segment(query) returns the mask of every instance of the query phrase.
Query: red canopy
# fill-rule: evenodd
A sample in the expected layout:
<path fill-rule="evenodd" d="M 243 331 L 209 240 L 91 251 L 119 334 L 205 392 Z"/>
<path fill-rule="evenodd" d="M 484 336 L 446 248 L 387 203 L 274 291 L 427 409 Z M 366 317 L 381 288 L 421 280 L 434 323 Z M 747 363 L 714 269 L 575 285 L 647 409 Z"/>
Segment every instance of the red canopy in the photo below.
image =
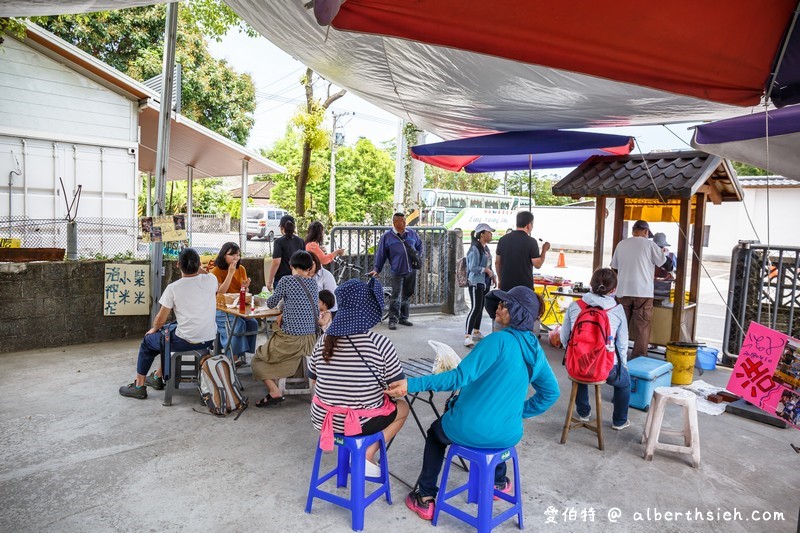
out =
<path fill-rule="evenodd" d="M 346 0 L 332 23 L 337 29 L 391 36 L 482 53 L 534 64 L 621 81 L 728 104 L 753 106 L 759 102 L 797 5 L 797 0 L 673 0 L 662 2 L 643 2 L 639 0 L 617 0 L 611 3 L 594 0 L 541 0 L 528 2 L 516 0 Z"/>

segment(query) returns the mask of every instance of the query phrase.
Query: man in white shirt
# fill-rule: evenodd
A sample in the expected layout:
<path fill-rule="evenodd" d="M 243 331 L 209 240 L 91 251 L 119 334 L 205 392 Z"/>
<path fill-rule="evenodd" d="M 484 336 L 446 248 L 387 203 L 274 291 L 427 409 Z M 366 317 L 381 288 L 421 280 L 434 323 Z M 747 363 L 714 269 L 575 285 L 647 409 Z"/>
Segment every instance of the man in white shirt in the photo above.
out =
<path fill-rule="evenodd" d="M 653 308 L 653 274 L 656 266 L 670 272 L 674 266 L 661 247 L 649 239 L 652 235 L 647 222 L 643 220 L 638 220 L 634 223 L 631 237 L 620 242 L 617 246 L 612 257 L 611 267 L 618 272 L 617 299 L 624 310 L 630 325 L 629 332 L 634 341 L 634 347 L 630 358 L 646 355 L 648 349 Z"/>
<path fill-rule="evenodd" d="M 216 277 L 207 273 L 200 265 L 200 257 L 193 248 L 185 248 L 179 255 L 178 264 L 182 274 L 182 278 L 167 286 L 159 301 L 161 307 L 154 320 L 152 327 L 145 335 L 140 346 L 137 363 L 137 374 L 134 382 L 120 388 L 119 392 L 122 396 L 140 399 L 147 399 L 147 385 L 161 391 L 165 387 L 160 368 L 151 374 L 147 374 L 153 362 L 163 349 L 163 335 L 161 330 L 173 310 L 178 324 L 170 328 L 170 351 L 198 350 L 211 347 L 217 332 L 216 319 L 216 293 L 219 284 Z"/>

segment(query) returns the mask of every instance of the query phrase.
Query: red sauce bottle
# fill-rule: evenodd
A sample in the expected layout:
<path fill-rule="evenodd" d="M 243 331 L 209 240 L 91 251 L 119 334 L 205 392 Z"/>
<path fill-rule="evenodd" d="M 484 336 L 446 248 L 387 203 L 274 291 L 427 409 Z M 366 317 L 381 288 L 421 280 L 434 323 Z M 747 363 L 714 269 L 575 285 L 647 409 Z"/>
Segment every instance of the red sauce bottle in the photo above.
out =
<path fill-rule="evenodd" d="M 244 313 L 246 308 L 246 290 L 244 286 L 240 286 L 239 307 L 239 311 L 240 313 Z"/>

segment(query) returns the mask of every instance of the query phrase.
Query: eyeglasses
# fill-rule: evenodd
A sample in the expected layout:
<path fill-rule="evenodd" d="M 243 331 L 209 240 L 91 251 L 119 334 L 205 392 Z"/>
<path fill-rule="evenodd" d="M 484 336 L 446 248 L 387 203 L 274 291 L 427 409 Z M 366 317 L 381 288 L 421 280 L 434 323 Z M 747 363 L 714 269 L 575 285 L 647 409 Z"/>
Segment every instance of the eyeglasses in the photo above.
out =
<path fill-rule="evenodd" d="M 504 302 L 500 301 L 498 305 L 498 309 L 502 309 L 506 307 Z"/>

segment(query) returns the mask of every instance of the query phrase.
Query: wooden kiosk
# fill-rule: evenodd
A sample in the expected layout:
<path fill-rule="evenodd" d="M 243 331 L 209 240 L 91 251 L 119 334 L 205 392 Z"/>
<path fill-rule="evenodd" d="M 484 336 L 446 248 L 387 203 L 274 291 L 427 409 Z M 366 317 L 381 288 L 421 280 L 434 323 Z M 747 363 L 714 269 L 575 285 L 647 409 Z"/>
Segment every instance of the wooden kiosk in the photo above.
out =
<path fill-rule="evenodd" d="M 700 270 L 703 254 L 705 211 L 708 202 L 715 204 L 743 200 L 743 193 L 732 166 L 727 160 L 699 151 L 678 151 L 622 156 L 595 156 L 582 164 L 553 187 L 553 194 L 575 198 L 596 197 L 593 271 L 603 265 L 606 227 L 608 214 L 607 199 L 614 198 L 612 252 L 624 237 L 625 222 L 641 219 L 650 222 L 669 222 L 679 225 L 679 237 L 674 252 L 678 260 L 674 285 L 674 303 L 655 301 L 651 337 L 651 344 L 694 340 L 697 318 L 697 299 L 699 291 Z M 687 289 L 687 271 L 688 275 L 688 303 L 683 297 Z M 686 270 L 691 257 L 691 270 Z"/>

